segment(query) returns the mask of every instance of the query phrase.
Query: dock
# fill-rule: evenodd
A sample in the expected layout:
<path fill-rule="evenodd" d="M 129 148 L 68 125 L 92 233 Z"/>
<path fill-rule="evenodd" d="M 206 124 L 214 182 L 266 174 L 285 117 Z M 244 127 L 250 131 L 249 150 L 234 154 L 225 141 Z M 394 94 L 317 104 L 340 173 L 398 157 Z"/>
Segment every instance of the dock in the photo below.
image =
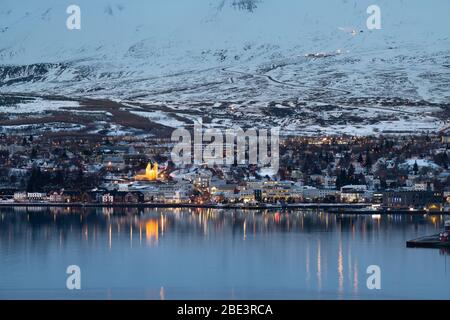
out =
<path fill-rule="evenodd" d="M 436 215 L 445 214 L 445 213 L 437 211 L 418 210 L 402 209 L 396 209 L 382 208 L 372 209 L 368 207 L 358 208 L 342 208 L 334 207 L 328 209 L 326 213 L 335 214 L 346 214 L 369 215 L 378 214 L 387 215 L 391 214 L 402 215 L 425 215 L 423 214 Z"/>
<path fill-rule="evenodd" d="M 437 235 L 426 236 L 411 240 L 410 240 L 406 242 L 406 246 L 409 248 L 450 248 L 450 242 L 448 241 L 440 241 L 439 234 L 435 234 Z"/>

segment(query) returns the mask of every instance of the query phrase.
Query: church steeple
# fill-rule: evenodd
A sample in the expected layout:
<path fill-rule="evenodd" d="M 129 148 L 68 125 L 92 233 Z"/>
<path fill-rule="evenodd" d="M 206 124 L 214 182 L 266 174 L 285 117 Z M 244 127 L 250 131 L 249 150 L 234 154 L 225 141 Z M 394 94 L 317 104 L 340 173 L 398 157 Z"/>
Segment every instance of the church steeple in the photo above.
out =
<path fill-rule="evenodd" d="M 145 173 L 144 175 L 138 175 L 134 178 L 137 180 L 154 181 L 156 181 L 158 177 L 158 163 L 156 162 L 153 163 L 149 162 L 146 168 Z"/>

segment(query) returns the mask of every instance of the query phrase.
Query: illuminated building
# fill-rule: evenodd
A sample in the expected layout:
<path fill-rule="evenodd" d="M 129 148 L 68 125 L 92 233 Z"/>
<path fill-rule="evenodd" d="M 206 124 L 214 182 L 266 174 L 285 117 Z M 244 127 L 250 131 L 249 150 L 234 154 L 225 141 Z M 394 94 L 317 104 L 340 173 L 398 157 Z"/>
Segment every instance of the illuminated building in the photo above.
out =
<path fill-rule="evenodd" d="M 140 181 L 156 181 L 158 177 L 158 163 L 155 162 L 153 165 L 150 163 L 149 162 L 146 168 L 145 173 L 145 174 L 135 176 L 135 180 Z"/>

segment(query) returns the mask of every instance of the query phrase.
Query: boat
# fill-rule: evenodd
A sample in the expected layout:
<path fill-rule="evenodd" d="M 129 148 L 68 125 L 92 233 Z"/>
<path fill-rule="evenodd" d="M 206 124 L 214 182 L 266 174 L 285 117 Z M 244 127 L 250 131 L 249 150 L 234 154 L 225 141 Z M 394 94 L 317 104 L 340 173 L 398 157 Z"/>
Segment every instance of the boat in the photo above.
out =
<path fill-rule="evenodd" d="M 444 227 L 444 230 L 438 234 L 427 236 L 422 237 L 415 239 L 407 241 L 406 245 L 409 248 L 450 248 L 450 220 L 446 220 Z"/>

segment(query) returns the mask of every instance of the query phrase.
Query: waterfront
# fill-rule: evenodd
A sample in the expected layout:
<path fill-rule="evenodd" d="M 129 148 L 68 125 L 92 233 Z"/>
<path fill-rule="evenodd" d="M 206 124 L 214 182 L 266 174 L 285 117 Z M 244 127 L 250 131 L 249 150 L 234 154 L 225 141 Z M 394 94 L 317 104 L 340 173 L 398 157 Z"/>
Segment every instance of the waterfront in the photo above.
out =
<path fill-rule="evenodd" d="M 406 240 L 424 235 L 437 233 L 448 216 L 400 215 L 345 215 L 327 214 L 316 210 L 284 212 L 199 209 L 75 208 L 0 208 L 0 299 L 32 298 L 43 299 L 55 298 L 108 299 L 429 299 L 450 299 L 448 254 L 439 250 L 427 249 L 406 249 Z M 82 290 L 77 291 L 66 290 L 66 268 L 70 265 L 80 265 Z M 382 272 L 381 290 L 369 290 L 366 286 L 366 267 L 379 264 Z"/>

